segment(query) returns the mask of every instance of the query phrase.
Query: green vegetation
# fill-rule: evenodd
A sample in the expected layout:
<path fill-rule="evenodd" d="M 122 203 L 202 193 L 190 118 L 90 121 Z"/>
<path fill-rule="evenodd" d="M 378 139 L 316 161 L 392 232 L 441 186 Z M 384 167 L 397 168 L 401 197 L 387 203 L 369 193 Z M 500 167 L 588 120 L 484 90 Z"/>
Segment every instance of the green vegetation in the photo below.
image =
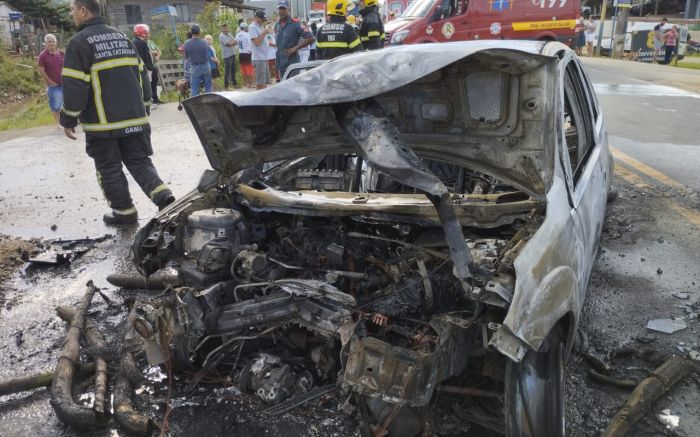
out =
<path fill-rule="evenodd" d="M 29 94 L 39 92 L 43 87 L 43 82 L 37 73 L 35 61 L 30 58 L 23 58 L 11 59 L 4 51 L 0 51 L 0 92 L 5 92 L 14 91 Z"/>
<path fill-rule="evenodd" d="M 30 58 L 10 58 L 4 51 L 0 51 L 0 93 L 21 93 L 25 95 L 34 95 L 28 104 L 24 105 L 18 104 L 18 111 L 8 118 L 0 119 L 0 131 L 25 128 L 53 124 L 53 118 L 49 109 L 46 96 L 37 94 L 44 89 L 44 83 L 37 73 L 35 61 Z"/>
<path fill-rule="evenodd" d="M 4 131 L 12 129 L 23 129 L 33 127 L 49 125 L 53 124 L 54 120 L 49 108 L 46 96 L 42 96 L 34 99 L 28 107 L 19 113 L 9 118 L 4 119 L 0 119 L 0 131 Z"/>
<path fill-rule="evenodd" d="M 700 62 L 696 62 L 683 60 L 677 62 L 676 67 L 690 69 L 700 70 Z"/>
<path fill-rule="evenodd" d="M 25 22 L 31 23 L 38 28 L 42 28 L 46 25 L 52 25 L 59 29 L 69 30 L 74 28 L 73 22 L 69 14 L 69 2 L 56 2 L 49 0 L 3 0 L 23 14 Z"/>

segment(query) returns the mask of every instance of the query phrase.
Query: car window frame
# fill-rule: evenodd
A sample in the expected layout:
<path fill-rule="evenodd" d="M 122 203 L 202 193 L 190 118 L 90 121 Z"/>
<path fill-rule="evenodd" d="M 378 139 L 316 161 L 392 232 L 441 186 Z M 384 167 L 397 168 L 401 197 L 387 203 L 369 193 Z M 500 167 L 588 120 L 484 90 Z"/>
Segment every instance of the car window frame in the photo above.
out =
<path fill-rule="evenodd" d="M 566 156 L 565 170 L 567 170 L 571 190 L 575 193 L 584 174 L 598 143 L 595 133 L 597 121 L 594 116 L 594 111 L 591 107 L 591 97 L 586 82 L 586 77 L 572 53 L 561 60 L 559 68 L 561 92 L 561 110 L 560 127 L 563 144 L 563 152 Z M 577 139 L 576 164 L 570 161 L 564 126 L 565 121 L 564 114 L 567 99 L 570 94 L 571 117 L 575 119 Z M 588 145 L 582 157 L 580 157 L 580 148 L 582 143 Z"/>

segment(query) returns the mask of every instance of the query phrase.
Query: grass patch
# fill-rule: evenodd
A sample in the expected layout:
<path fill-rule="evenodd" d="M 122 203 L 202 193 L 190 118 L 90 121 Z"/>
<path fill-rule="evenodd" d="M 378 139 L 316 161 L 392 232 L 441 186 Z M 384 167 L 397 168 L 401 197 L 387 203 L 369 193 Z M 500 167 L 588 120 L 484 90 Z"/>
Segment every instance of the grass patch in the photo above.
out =
<path fill-rule="evenodd" d="M 44 88 L 44 81 L 39 77 L 35 62 L 32 58 L 22 58 L 12 59 L 3 51 L 0 51 L 0 92 L 17 91 L 27 94 L 37 93 Z"/>
<path fill-rule="evenodd" d="M 700 63 L 698 62 L 678 61 L 677 65 L 675 65 L 676 67 L 690 69 L 700 70 Z"/>
<path fill-rule="evenodd" d="M 54 119 L 52 115 L 45 96 L 36 98 L 22 111 L 11 117 L 0 120 L 0 131 L 4 131 L 12 129 L 22 129 L 40 126 L 50 125 L 54 124 Z"/>

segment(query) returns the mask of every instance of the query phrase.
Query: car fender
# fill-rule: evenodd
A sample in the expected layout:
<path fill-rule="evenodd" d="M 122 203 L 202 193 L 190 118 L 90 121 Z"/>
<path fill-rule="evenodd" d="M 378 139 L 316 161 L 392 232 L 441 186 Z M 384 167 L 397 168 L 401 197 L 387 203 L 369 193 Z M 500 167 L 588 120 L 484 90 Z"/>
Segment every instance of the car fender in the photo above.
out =
<path fill-rule="evenodd" d="M 572 340 L 578 320 L 577 315 L 580 307 L 577 276 L 574 270 L 567 266 L 559 266 L 550 271 L 541 281 L 536 292 L 532 294 L 530 299 L 515 308 L 511 307 L 503 323 L 492 338 L 489 344 L 511 359 L 518 362 L 523 358 L 528 350 L 538 350 L 553 327 L 561 320 L 573 316 L 567 335 L 567 351 Z"/>

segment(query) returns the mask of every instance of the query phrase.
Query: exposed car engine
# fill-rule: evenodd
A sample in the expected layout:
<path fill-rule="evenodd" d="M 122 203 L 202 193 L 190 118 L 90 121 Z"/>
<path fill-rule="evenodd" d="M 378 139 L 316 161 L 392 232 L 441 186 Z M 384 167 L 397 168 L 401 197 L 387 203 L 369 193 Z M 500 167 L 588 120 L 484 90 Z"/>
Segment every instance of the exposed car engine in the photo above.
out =
<path fill-rule="evenodd" d="M 273 411 L 285 411 L 306 395 L 337 387 L 361 397 L 378 422 L 382 405 L 426 407 L 440 383 L 464 372 L 475 350 L 486 350 L 485 326 L 495 313 L 507 307 L 515 281 L 505 253 L 513 246 L 511 240 L 533 206 L 510 187 L 503 187 L 489 177 L 451 165 L 431 164 L 450 185 L 456 203 L 465 194 L 480 195 L 526 203 L 522 212 L 511 216 L 509 224 L 498 223 L 485 229 L 465 226 L 464 230 L 475 268 L 474 285 L 467 291 L 452 272 L 453 268 L 443 231 L 434 220 L 407 215 L 389 203 L 371 213 L 337 213 L 345 205 L 367 206 L 380 187 L 404 194 L 411 189 L 363 168 L 361 184 L 368 193 L 348 193 L 349 201 L 328 209 L 318 202 L 314 209 L 284 211 L 276 197 L 317 195 L 340 196 L 339 191 L 353 184 L 358 159 L 344 156 L 276 163 L 266 171 L 248 172 L 233 179 L 237 184 L 213 183 L 183 208 L 166 217 L 159 229 L 142 239 L 134 249 L 146 274 L 170 264 L 177 269 L 181 286 L 169 290 L 143 317 L 143 322 L 160 332 L 151 341 L 168 342 L 180 367 L 195 373 L 195 382 L 215 368 L 232 373 L 241 390 L 255 395 Z M 312 165 L 332 166 L 321 170 L 303 168 Z"/>

